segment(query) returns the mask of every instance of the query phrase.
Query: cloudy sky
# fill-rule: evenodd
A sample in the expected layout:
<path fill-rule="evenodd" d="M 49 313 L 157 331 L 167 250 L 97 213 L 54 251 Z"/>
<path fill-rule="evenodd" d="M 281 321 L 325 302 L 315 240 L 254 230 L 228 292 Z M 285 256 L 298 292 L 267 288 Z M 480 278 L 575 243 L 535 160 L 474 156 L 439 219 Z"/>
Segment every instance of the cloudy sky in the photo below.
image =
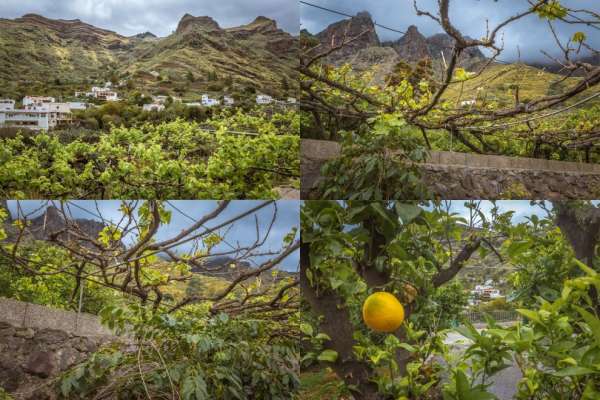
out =
<path fill-rule="evenodd" d="M 36 13 L 50 18 L 61 19 L 78 19 L 99 27 L 112 30 L 127 36 L 149 31 L 159 36 L 166 36 L 175 30 L 180 19 L 186 12 L 195 16 L 211 16 L 223 27 L 237 26 L 251 22 L 260 15 L 276 20 L 281 28 L 295 35 L 299 29 L 298 3 L 294 0 L 222 0 L 215 1 L 199 0 L 1 0 L 0 5 L 0 18 L 16 18 L 28 13 Z"/>
<path fill-rule="evenodd" d="M 536 205 L 532 206 L 529 200 L 502 200 L 496 202 L 496 206 L 499 208 L 499 212 L 502 213 L 510 211 L 514 211 L 512 222 L 517 223 L 525 222 L 527 217 L 534 215 L 540 217 L 544 217 L 547 215 L 545 210 Z M 451 202 L 451 211 L 459 214 L 468 220 L 469 218 L 469 209 L 465 207 L 466 201 L 456 200 Z M 480 209 L 487 218 L 491 218 L 490 210 L 494 207 L 493 203 L 489 201 L 482 201 Z M 546 206 L 548 209 L 552 209 L 552 205 L 550 202 L 546 202 Z"/>
<path fill-rule="evenodd" d="M 307 0 L 307 2 L 353 15 L 364 10 L 369 11 L 376 23 L 404 32 L 409 25 L 416 25 L 426 37 L 443 31 L 438 24 L 429 18 L 416 16 L 413 5 L 413 0 L 344 0 Z M 478 39 L 486 35 L 486 18 L 492 27 L 511 16 L 527 9 L 527 2 L 523 0 L 456 0 L 451 3 L 451 21 L 465 34 Z M 540 54 L 541 48 L 553 54 L 556 45 L 547 24 L 536 16 L 528 16 L 504 29 L 505 52 L 503 57 L 508 61 L 514 60 L 518 55 L 517 46 L 521 51 L 522 58 L 528 60 L 549 60 Z M 300 11 L 301 19 L 301 28 L 316 34 L 332 23 L 344 18 L 306 5 L 301 5 Z M 561 23 L 557 23 L 556 27 L 561 40 L 569 39 L 576 31 L 584 31 L 595 48 L 600 48 L 600 30 Z M 600 0 L 561 0 L 564 5 L 575 8 L 587 8 L 600 13 Z M 417 0 L 419 7 L 436 14 L 437 0 Z M 378 34 L 381 40 L 397 40 L 401 34 L 378 28 Z"/>
<path fill-rule="evenodd" d="M 171 201 L 166 204 L 166 208 L 172 211 L 171 224 L 161 226 L 156 236 L 159 241 L 169 238 L 190 226 L 193 218 L 197 219 L 214 209 L 217 205 L 215 201 Z M 250 245 L 256 240 L 255 215 L 258 219 L 260 234 L 264 234 L 273 216 L 274 207 L 270 205 L 236 222 L 226 234 L 225 239 L 227 243 L 224 242 L 215 248 L 215 252 L 231 250 L 231 246 L 239 246 Z M 277 218 L 271 231 L 260 251 L 278 251 L 282 246 L 282 241 L 285 235 L 291 231 L 293 227 L 299 228 L 299 201 L 277 201 Z M 79 218 L 99 220 L 96 204 L 103 218 L 114 223 L 118 223 L 122 215 L 119 209 L 121 202 L 117 200 L 105 201 L 68 201 L 70 211 L 73 218 Z M 260 201 L 233 201 L 219 217 L 206 224 L 207 227 L 215 226 L 258 205 Z M 29 214 L 28 219 L 43 213 L 40 207 L 45 206 L 49 202 L 29 200 L 19 202 L 23 214 Z M 299 252 L 289 256 L 281 265 L 282 269 L 294 271 L 298 270 Z M 17 217 L 18 209 L 16 201 L 9 201 L 8 207 L 13 217 Z M 252 260 L 255 264 L 262 263 L 273 256 L 256 257 Z M 189 249 L 189 245 L 185 245 L 178 249 L 184 251 Z M 220 233 L 225 234 L 224 229 Z"/>

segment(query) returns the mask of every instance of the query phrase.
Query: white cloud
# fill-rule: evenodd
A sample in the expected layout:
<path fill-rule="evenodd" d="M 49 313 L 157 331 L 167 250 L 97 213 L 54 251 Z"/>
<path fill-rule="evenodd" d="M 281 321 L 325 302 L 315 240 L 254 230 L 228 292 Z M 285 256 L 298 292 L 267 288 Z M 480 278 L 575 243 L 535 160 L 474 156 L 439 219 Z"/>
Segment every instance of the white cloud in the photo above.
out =
<path fill-rule="evenodd" d="M 73 19 L 78 18 L 86 22 L 99 27 L 112 30 L 127 36 L 148 31 L 160 36 L 169 35 L 176 27 L 182 16 L 187 13 L 197 16 L 211 15 L 223 27 L 237 26 L 251 22 L 260 15 L 275 19 L 282 28 L 294 34 L 298 33 L 299 19 L 297 0 L 221 0 L 214 2 L 191 0 L 38 0 L 3 0 L 0 4 L 0 18 L 15 18 L 27 13 L 36 13 L 50 18 L 61 19 Z"/>

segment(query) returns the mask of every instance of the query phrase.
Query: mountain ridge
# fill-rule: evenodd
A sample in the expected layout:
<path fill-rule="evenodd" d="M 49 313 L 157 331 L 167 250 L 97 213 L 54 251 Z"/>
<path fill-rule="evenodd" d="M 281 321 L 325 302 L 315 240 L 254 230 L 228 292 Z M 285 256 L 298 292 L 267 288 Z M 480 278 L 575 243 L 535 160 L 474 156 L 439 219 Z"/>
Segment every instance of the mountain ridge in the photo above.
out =
<path fill-rule="evenodd" d="M 165 37 L 158 37 L 149 31 L 128 37 L 106 29 L 96 27 L 80 20 L 52 19 L 36 14 L 26 14 L 16 19 L 0 19 L 0 97 L 18 98 L 28 94 L 71 96 L 76 90 L 85 91 L 92 85 L 110 80 L 117 81 L 132 80 L 137 90 L 181 96 L 187 92 L 190 96 L 205 91 L 237 90 L 242 91 L 249 89 L 276 95 L 295 85 L 298 39 L 278 27 L 276 21 L 260 16 L 249 23 L 238 27 L 223 28 L 211 17 L 185 14 L 180 20 L 176 31 Z"/>
<path fill-rule="evenodd" d="M 352 18 L 335 22 L 317 34 L 313 35 L 306 31 L 303 33 L 319 40 L 320 48 L 330 49 L 351 38 L 359 37 L 327 57 L 327 61 L 336 64 L 347 62 L 360 64 L 367 59 L 372 57 L 374 52 L 380 57 L 388 58 L 387 63 L 402 61 L 414 63 L 426 58 L 433 60 L 440 60 L 444 56 L 447 60 L 450 55 L 454 41 L 448 34 L 440 33 L 427 37 L 423 35 L 415 25 L 411 25 L 399 39 L 392 41 L 381 41 L 375 29 L 375 24 L 369 12 L 362 11 Z M 477 48 L 466 50 L 459 60 L 460 66 L 469 66 L 484 60 L 486 56 Z M 390 47 L 395 51 L 397 58 L 391 53 L 372 49 Z M 358 53 L 363 52 L 362 58 Z"/>

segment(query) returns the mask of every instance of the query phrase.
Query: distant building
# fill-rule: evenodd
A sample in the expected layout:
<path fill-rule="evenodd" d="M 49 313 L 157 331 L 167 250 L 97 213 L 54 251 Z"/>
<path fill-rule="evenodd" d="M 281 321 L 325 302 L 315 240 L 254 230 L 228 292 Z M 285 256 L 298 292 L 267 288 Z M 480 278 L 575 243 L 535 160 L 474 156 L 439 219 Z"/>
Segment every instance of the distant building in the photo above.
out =
<path fill-rule="evenodd" d="M 152 99 L 153 99 L 153 103 L 158 104 L 166 104 L 166 103 L 169 98 L 170 97 L 171 98 L 173 102 L 181 102 L 181 98 L 179 97 L 168 96 L 164 95 L 160 95 L 154 96 L 153 94 Z"/>
<path fill-rule="evenodd" d="M 223 100 L 224 105 L 229 106 L 233 106 L 235 102 L 233 98 L 229 96 L 225 96 L 224 95 Z"/>
<path fill-rule="evenodd" d="M 460 105 L 462 106 L 460 107 L 467 107 L 472 106 L 476 104 L 476 100 L 464 100 L 466 101 L 461 101 Z"/>
<path fill-rule="evenodd" d="M 13 110 L 15 105 L 15 101 L 11 99 L 0 99 L 0 111 L 2 111 Z"/>
<path fill-rule="evenodd" d="M 273 98 L 271 96 L 265 95 L 257 95 L 256 98 L 256 103 L 259 104 L 269 104 L 273 102 Z"/>
<path fill-rule="evenodd" d="M 211 98 L 207 94 L 203 94 L 201 97 L 201 104 L 206 107 L 210 107 L 219 105 L 220 103 L 218 100 Z"/>
<path fill-rule="evenodd" d="M 98 87 L 92 87 L 92 91 L 88 94 L 88 97 L 93 97 L 100 100 L 111 101 L 117 101 L 119 100 L 118 95 L 118 93 L 109 88 L 105 87 L 104 88 Z"/>
<path fill-rule="evenodd" d="M 168 98 L 168 96 L 162 95 L 158 95 L 156 96 L 152 96 L 153 102 L 157 104 L 165 104 Z"/>
<path fill-rule="evenodd" d="M 97 86 L 92 87 L 90 92 L 75 92 L 75 97 L 89 97 L 105 101 L 119 101 L 118 93 L 112 90 L 110 82 L 106 82 L 105 87 L 95 87 Z"/>
<path fill-rule="evenodd" d="M 164 104 L 154 103 L 152 104 L 144 104 L 143 106 L 143 110 L 146 111 L 150 112 L 151 111 L 155 111 L 157 112 L 162 111 L 165 109 L 165 105 Z"/>
<path fill-rule="evenodd" d="M 41 102 L 42 98 L 28 96 L 23 99 L 24 109 L 14 109 L 14 101 L 11 109 L 4 110 L 0 110 L 0 127 L 20 127 L 35 130 L 48 130 L 56 127 L 70 124 L 72 120 L 71 108 L 69 103 L 56 103 L 53 98 L 45 98 L 49 102 Z"/>
<path fill-rule="evenodd" d="M 53 97 L 37 96 L 25 96 L 22 101 L 22 103 L 24 107 L 32 105 L 40 105 L 46 103 L 55 103 L 56 101 L 57 100 Z"/>
<path fill-rule="evenodd" d="M 292 97 L 288 97 L 287 99 L 287 103 L 290 104 L 295 104 L 297 103 L 297 99 Z"/>
<path fill-rule="evenodd" d="M 503 297 L 498 289 L 496 289 L 491 281 L 486 281 L 484 285 L 476 285 L 474 289 L 470 293 L 476 298 L 482 300 L 490 300 Z"/>

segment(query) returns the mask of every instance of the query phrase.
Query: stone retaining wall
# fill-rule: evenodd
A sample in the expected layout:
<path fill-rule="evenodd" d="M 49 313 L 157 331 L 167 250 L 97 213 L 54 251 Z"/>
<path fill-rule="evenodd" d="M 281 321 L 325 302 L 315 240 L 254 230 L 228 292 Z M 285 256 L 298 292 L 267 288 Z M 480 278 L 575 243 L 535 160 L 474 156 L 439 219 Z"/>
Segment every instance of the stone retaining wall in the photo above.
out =
<path fill-rule="evenodd" d="M 55 400 L 56 393 L 53 388 L 54 380 L 59 374 L 82 362 L 102 345 L 117 338 L 109 330 L 100 324 L 98 317 L 88 314 L 71 312 L 9 299 L 0 298 L 0 386 L 18 400 Z"/>
<path fill-rule="evenodd" d="M 445 199 L 553 199 L 557 198 L 570 199 L 596 199 L 600 197 L 600 165 L 528 158 L 484 155 L 468 153 L 444 152 L 431 152 L 426 163 L 422 164 L 421 172 L 423 181 L 435 195 Z M 325 162 L 339 155 L 340 145 L 335 142 L 303 139 L 301 143 L 301 183 L 303 200 L 314 198 L 314 189 L 321 177 L 320 170 Z"/>

